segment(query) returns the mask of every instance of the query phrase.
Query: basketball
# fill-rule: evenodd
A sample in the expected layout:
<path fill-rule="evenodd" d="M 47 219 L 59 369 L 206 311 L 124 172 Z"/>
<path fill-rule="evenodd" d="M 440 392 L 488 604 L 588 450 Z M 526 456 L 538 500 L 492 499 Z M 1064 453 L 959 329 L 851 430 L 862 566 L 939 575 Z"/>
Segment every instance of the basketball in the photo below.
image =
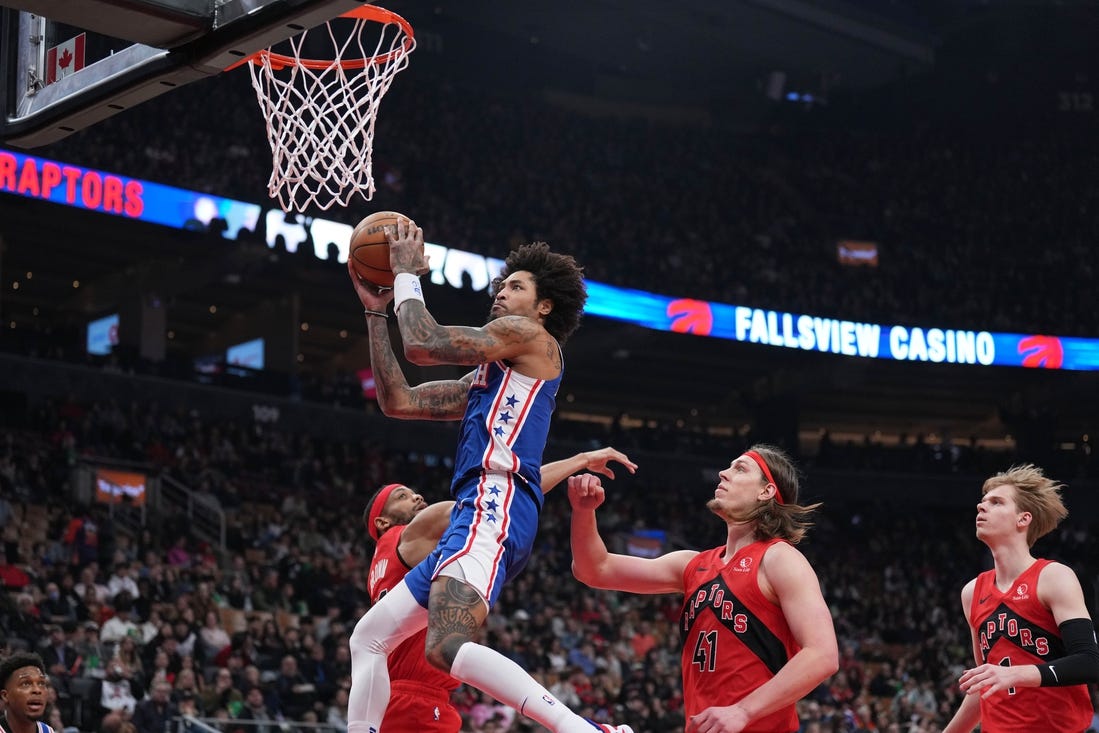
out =
<path fill-rule="evenodd" d="M 409 218 L 396 212 L 388 211 L 380 211 L 372 214 L 363 219 L 355 228 L 351 237 L 349 252 L 349 257 L 355 270 L 362 279 L 381 287 L 393 287 L 394 275 L 390 267 L 389 246 L 385 231 L 390 226 L 395 231 L 398 218 Z"/>

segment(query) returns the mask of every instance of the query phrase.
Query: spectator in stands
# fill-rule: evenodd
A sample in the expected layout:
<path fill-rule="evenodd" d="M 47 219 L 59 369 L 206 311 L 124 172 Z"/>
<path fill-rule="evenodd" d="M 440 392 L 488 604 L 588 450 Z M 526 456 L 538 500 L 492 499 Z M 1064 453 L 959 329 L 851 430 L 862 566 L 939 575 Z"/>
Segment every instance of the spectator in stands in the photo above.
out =
<path fill-rule="evenodd" d="M 146 645 L 158 635 L 164 622 L 161 615 L 161 606 L 143 603 L 141 598 L 134 602 L 134 613 L 138 616 L 135 620 L 139 633 L 137 637 L 138 643 L 142 646 Z M 147 608 L 147 615 L 142 615 L 140 608 Z"/>
<path fill-rule="evenodd" d="M 90 599 L 100 603 L 106 603 L 113 598 L 108 587 L 97 581 L 98 564 L 93 561 L 80 570 L 80 581 L 74 585 L 74 591 L 83 603 L 87 603 Z"/>
<path fill-rule="evenodd" d="M 231 644 L 229 633 L 221 626 L 219 614 L 216 610 L 208 610 L 204 616 L 204 623 L 199 632 L 200 646 L 203 658 L 212 660 L 225 648 Z"/>
<path fill-rule="evenodd" d="M 153 645 L 155 649 L 152 659 L 152 663 L 147 674 L 146 683 L 150 688 L 154 685 L 162 682 L 172 686 L 177 674 L 177 670 L 173 668 L 173 660 L 169 652 L 161 645 Z"/>
<path fill-rule="evenodd" d="M 136 729 L 136 733 L 163 733 L 167 728 L 167 724 L 177 713 L 177 709 L 171 698 L 172 686 L 165 682 L 157 682 L 152 687 L 150 697 L 137 704 L 133 714 L 133 723 Z"/>
<path fill-rule="evenodd" d="M 219 588 L 219 594 L 226 599 L 228 606 L 234 609 L 243 610 L 247 606 L 253 606 L 251 584 L 246 575 L 239 572 L 223 575 L 223 583 Z"/>
<path fill-rule="evenodd" d="M 107 586 L 109 599 L 114 600 L 122 592 L 127 592 L 131 601 L 140 597 L 140 591 L 136 582 L 133 576 L 131 565 L 128 561 L 122 561 L 115 564 L 112 574 L 108 580 Z"/>
<path fill-rule="evenodd" d="M 41 655 L 54 687 L 59 691 L 67 694 L 69 690 L 69 682 L 72 677 L 81 675 L 83 671 L 81 658 L 74 647 L 69 643 L 64 629 L 60 625 L 52 624 L 48 628 L 49 635 L 42 646 Z"/>
<path fill-rule="evenodd" d="M 275 605 L 276 611 L 297 615 L 307 614 L 309 610 L 305 601 L 298 598 L 294 583 L 287 581 L 281 584 L 280 592 Z"/>
<path fill-rule="evenodd" d="M 278 608 L 281 592 L 279 574 L 278 570 L 271 568 L 263 570 L 262 582 L 253 589 L 251 596 L 253 610 L 273 612 Z"/>
<path fill-rule="evenodd" d="M 196 657 L 196 648 L 200 654 L 202 649 L 198 641 L 198 636 L 195 631 L 193 611 L 188 607 L 184 607 L 171 626 L 173 636 L 177 644 L 176 652 L 181 656 Z"/>
<path fill-rule="evenodd" d="M 101 627 L 104 622 L 109 619 L 112 615 L 110 608 L 104 603 L 98 599 L 96 592 L 94 588 L 89 588 L 86 592 L 85 596 L 81 604 L 78 608 L 78 616 L 81 621 L 90 621 L 94 622 Z"/>
<path fill-rule="evenodd" d="M 86 505 L 79 505 L 76 510 L 63 536 L 63 541 L 70 555 L 72 565 L 79 568 L 84 568 L 99 560 L 99 528 L 89 509 Z M 106 600 L 100 596 L 99 601 Z"/>
<path fill-rule="evenodd" d="M 190 696 L 195 699 L 194 706 L 203 715 L 205 710 L 201 702 L 204 685 L 202 676 L 191 666 L 186 666 L 186 661 L 179 671 L 174 682 L 172 695 L 172 699 L 177 703 L 181 702 L 184 696 Z"/>
<path fill-rule="evenodd" d="M 196 584 L 195 591 L 190 601 L 190 609 L 196 619 L 202 619 L 204 625 L 208 612 L 217 612 L 221 604 L 221 600 L 216 593 L 213 580 L 202 580 Z M 221 572 L 215 567 L 214 572 Z"/>
<path fill-rule="evenodd" d="M 257 652 L 264 658 L 271 660 L 271 666 L 277 666 L 278 662 L 286 653 L 286 643 L 273 618 L 267 618 L 262 623 L 261 631 L 256 643 Z"/>
<path fill-rule="evenodd" d="M 5 625 L 10 637 L 20 639 L 29 645 L 35 644 L 45 636 L 38 610 L 33 597 L 30 593 L 23 592 L 17 595 L 15 599 L 16 609 L 7 616 Z"/>
<path fill-rule="evenodd" d="M 40 614 L 44 622 L 55 624 L 75 623 L 77 619 L 77 605 L 69 595 L 61 593 L 60 588 L 56 582 L 47 582 L 46 587 L 46 596 L 40 604 Z"/>
<path fill-rule="evenodd" d="M 316 686 L 305 678 L 300 671 L 297 659 L 291 655 L 286 655 L 280 661 L 279 672 L 273 684 L 274 688 L 274 694 L 277 699 L 277 709 L 287 718 L 293 720 L 300 720 L 306 711 L 313 710 L 318 698 Z"/>
<path fill-rule="evenodd" d="M 79 655 L 83 660 L 83 676 L 88 678 L 101 679 L 104 673 L 104 667 L 110 656 L 99 638 L 99 625 L 92 621 L 83 621 L 78 626 L 79 632 L 74 635 L 74 641 L 73 645 Z"/>
<path fill-rule="evenodd" d="M 277 733 L 278 729 L 277 722 L 282 718 L 269 710 L 263 688 L 257 685 L 252 685 L 245 694 L 244 705 L 237 718 L 242 721 L 250 721 L 254 724 L 243 727 L 238 727 L 231 729 L 236 733 L 236 731 L 243 731 L 247 733 Z"/>
<path fill-rule="evenodd" d="M 127 591 L 122 591 L 113 601 L 115 613 L 102 626 L 100 633 L 101 638 L 104 643 L 115 644 L 125 637 L 132 636 L 139 639 L 141 635 L 139 627 L 132 617 L 132 611 L 133 603 Z"/>
<path fill-rule="evenodd" d="M 243 694 L 234 685 L 232 671 L 227 668 L 219 668 L 215 673 L 213 683 L 206 685 L 201 696 L 202 708 L 207 711 L 212 712 L 222 708 L 234 714 L 238 713 L 243 700 Z"/>
<path fill-rule="evenodd" d="M 112 660 L 106 665 L 100 685 L 101 692 L 100 703 L 103 708 L 112 711 L 124 711 L 129 714 L 133 713 L 137 703 L 137 698 L 132 680 L 126 676 L 126 670 Z"/>
<path fill-rule="evenodd" d="M 199 700 L 193 692 L 187 691 L 180 693 L 177 702 L 177 713 L 179 716 L 200 717 L 204 717 L 204 713 L 200 707 Z"/>
<path fill-rule="evenodd" d="M 132 692 L 137 699 L 143 698 L 146 688 L 144 684 L 145 676 L 144 665 L 138 652 L 137 643 L 133 635 L 126 635 L 121 638 L 115 646 L 113 657 L 108 664 L 108 668 L 121 671 L 115 672 L 130 682 Z"/>
<path fill-rule="evenodd" d="M 169 565 L 173 567 L 182 569 L 191 567 L 193 559 L 188 549 L 188 539 L 186 535 L 180 535 L 169 550 L 166 558 Z"/>
<path fill-rule="evenodd" d="M 333 667 L 327 662 L 325 648 L 319 643 L 313 642 L 308 651 L 308 656 L 300 665 L 301 673 L 305 680 L 315 686 L 318 701 L 325 704 L 329 704 L 338 684 Z"/>

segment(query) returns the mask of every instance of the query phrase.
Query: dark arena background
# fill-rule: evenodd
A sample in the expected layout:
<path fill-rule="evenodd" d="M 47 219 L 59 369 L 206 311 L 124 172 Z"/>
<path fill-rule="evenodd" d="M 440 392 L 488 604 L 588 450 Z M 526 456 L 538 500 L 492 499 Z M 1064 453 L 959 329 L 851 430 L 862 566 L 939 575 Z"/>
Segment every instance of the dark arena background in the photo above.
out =
<path fill-rule="evenodd" d="M 380 105 L 373 147 L 374 199 L 285 215 L 266 192 L 272 160 L 247 70 L 205 75 L 37 143 L 13 125 L 0 148 L 0 518 L 4 541 L 2 651 L 71 645 L 71 662 L 50 669 L 65 730 L 150 733 L 122 711 L 168 680 L 176 708 L 224 732 L 251 731 L 242 693 L 258 684 L 281 731 L 346 730 L 350 630 L 369 604 L 363 585 L 370 552 L 359 517 L 373 489 L 395 480 L 445 499 L 458 431 L 449 424 L 387 420 L 376 407 L 363 316 L 345 269 L 349 228 L 372 211 L 402 211 L 423 227 L 433 260 L 425 301 L 441 323 L 479 325 L 488 313 L 487 281 L 514 245 L 541 239 L 583 263 L 592 296 L 581 328 L 565 347 L 566 368 L 546 460 L 612 444 L 641 468 L 610 482 L 600 524 L 615 551 L 647 554 L 720 544 L 725 528 L 704 507 L 722 468 L 756 441 L 782 445 L 802 467 L 805 502 L 824 502 L 802 548 L 819 574 L 841 645 L 840 671 L 799 705 L 803 731 L 940 732 L 961 701 L 956 677 L 974 661 L 958 593 L 992 561 L 972 524 L 984 479 L 1017 463 L 1034 462 L 1064 484 L 1069 517 L 1033 549 L 1075 569 L 1096 618 L 1099 512 L 1099 265 L 1099 10 L 1094 3 L 954 0 L 612 0 L 551 2 L 390 0 L 414 28 L 418 46 Z M 589 590 L 571 577 L 567 501 L 563 488 L 548 495 L 533 560 L 490 615 L 483 640 L 517 661 L 587 717 L 631 724 L 638 733 L 683 731 L 676 596 L 643 597 Z M 543 730 L 464 686 L 453 697 L 469 732 Z M 13 43 L 31 0 L 4 11 L 4 109 L 22 94 Z M 95 29 L 86 36 L 87 67 L 60 81 L 75 86 L 96 59 L 124 54 Z M 464 369 L 403 365 L 410 382 L 461 376 Z M 99 633 L 128 612 L 133 645 Z M 46 45 L 61 47 L 81 30 L 51 23 Z M 137 3 L 91 2 L 128 20 Z"/>

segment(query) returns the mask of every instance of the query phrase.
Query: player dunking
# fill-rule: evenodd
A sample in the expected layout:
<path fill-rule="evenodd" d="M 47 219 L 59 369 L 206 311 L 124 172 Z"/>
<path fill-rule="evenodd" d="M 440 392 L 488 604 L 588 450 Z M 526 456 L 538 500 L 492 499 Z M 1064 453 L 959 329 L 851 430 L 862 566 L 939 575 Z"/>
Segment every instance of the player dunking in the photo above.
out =
<path fill-rule="evenodd" d="M 976 535 L 992 552 L 995 567 L 967 583 L 961 592 L 962 610 L 971 627 L 974 657 L 978 666 L 962 674 L 959 684 L 967 696 L 943 733 L 969 733 L 980 723 L 982 733 L 1002 733 L 1039 730 L 1051 733 L 1079 733 L 1089 726 L 1093 713 L 1087 687 L 1088 682 L 1099 682 L 1099 648 L 1079 580 L 1068 566 L 1032 556 L 1031 548 L 1038 539 L 1054 529 L 1068 513 L 1060 496 L 1061 486 L 1043 474 L 1041 469 L 1029 464 L 1012 468 L 985 481 L 977 508 Z"/>
<path fill-rule="evenodd" d="M 830 612 L 823 598 L 818 579 L 805 557 L 793 545 L 805 535 L 812 507 L 798 506 L 799 486 L 795 467 L 781 450 L 759 444 L 734 460 L 719 476 L 720 481 L 707 507 L 727 524 L 727 544 L 703 552 L 677 551 L 652 559 L 609 553 L 598 532 L 595 511 L 606 495 L 599 479 L 589 474 L 570 477 L 568 487 L 572 508 L 571 539 L 574 575 L 590 587 L 647 594 L 684 593 L 681 621 L 684 706 L 688 733 L 790 733 L 800 728 L 795 703 L 838 669 L 838 649 Z"/>
<path fill-rule="evenodd" d="M 593 725 L 572 712 L 510 659 L 472 640 L 506 582 L 522 570 L 529 558 L 542 505 L 541 462 L 556 395 L 563 373 L 561 345 L 579 324 L 586 295 L 581 269 L 571 257 L 550 252 L 544 243 L 527 244 L 511 253 L 494 288 L 489 322 L 481 328 L 439 325 L 426 308 L 417 275 L 427 271 L 422 230 L 403 217 L 389 234 L 391 267 L 395 275 L 393 291 L 382 292 L 359 279 L 349 265 L 352 281 L 367 314 L 371 354 L 380 405 L 386 415 L 408 419 L 463 420 L 451 491 L 457 502 L 448 527 L 435 551 L 415 568 L 359 621 L 352 635 L 352 692 L 348 710 L 349 733 L 377 733 L 391 695 L 386 656 L 408 637 L 427 625 L 426 658 L 433 666 L 489 694 L 556 733 L 590 733 Z M 410 387 L 392 350 L 384 311 L 392 299 L 407 358 L 418 364 L 451 364 L 477 367 L 462 379 L 432 382 Z"/>
<path fill-rule="evenodd" d="M 371 563 L 367 590 L 374 604 L 434 549 L 447 526 L 454 501 L 444 501 L 428 505 L 420 494 L 402 484 L 389 484 L 376 491 L 367 503 L 363 519 L 368 533 L 377 544 Z M 458 733 L 463 722 L 449 702 L 449 693 L 460 683 L 451 676 L 429 665 L 424 656 L 426 629 L 403 642 L 389 657 L 388 666 L 391 683 L 391 696 L 385 715 L 385 730 L 389 733 Z M 608 463 L 618 461 L 633 473 L 636 467 L 626 456 L 613 448 L 607 447 L 543 465 L 542 470 L 543 490 L 548 491 L 572 473 L 581 470 L 595 471 L 614 478 Z"/>

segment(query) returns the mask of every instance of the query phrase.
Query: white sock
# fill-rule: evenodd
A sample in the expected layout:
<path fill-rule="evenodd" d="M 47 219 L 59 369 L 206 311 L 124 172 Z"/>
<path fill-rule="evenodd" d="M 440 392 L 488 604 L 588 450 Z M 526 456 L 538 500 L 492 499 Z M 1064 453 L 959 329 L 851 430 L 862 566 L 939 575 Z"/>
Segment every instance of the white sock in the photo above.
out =
<path fill-rule="evenodd" d="M 460 647 L 451 666 L 451 675 L 457 679 L 481 690 L 556 733 L 595 733 L 592 725 L 574 713 L 539 684 L 516 663 L 492 649 L 473 642 L 467 642 Z"/>
<path fill-rule="evenodd" d="M 390 696 L 390 682 L 387 664 L 387 655 L 403 641 L 425 627 L 427 620 L 427 611 L 417 603 L 402 581 L 369 610 L 358 622 L 350 638 L 352 669 L 352 685 L 348 705 L 348 733 L 378 733 Z"/>

